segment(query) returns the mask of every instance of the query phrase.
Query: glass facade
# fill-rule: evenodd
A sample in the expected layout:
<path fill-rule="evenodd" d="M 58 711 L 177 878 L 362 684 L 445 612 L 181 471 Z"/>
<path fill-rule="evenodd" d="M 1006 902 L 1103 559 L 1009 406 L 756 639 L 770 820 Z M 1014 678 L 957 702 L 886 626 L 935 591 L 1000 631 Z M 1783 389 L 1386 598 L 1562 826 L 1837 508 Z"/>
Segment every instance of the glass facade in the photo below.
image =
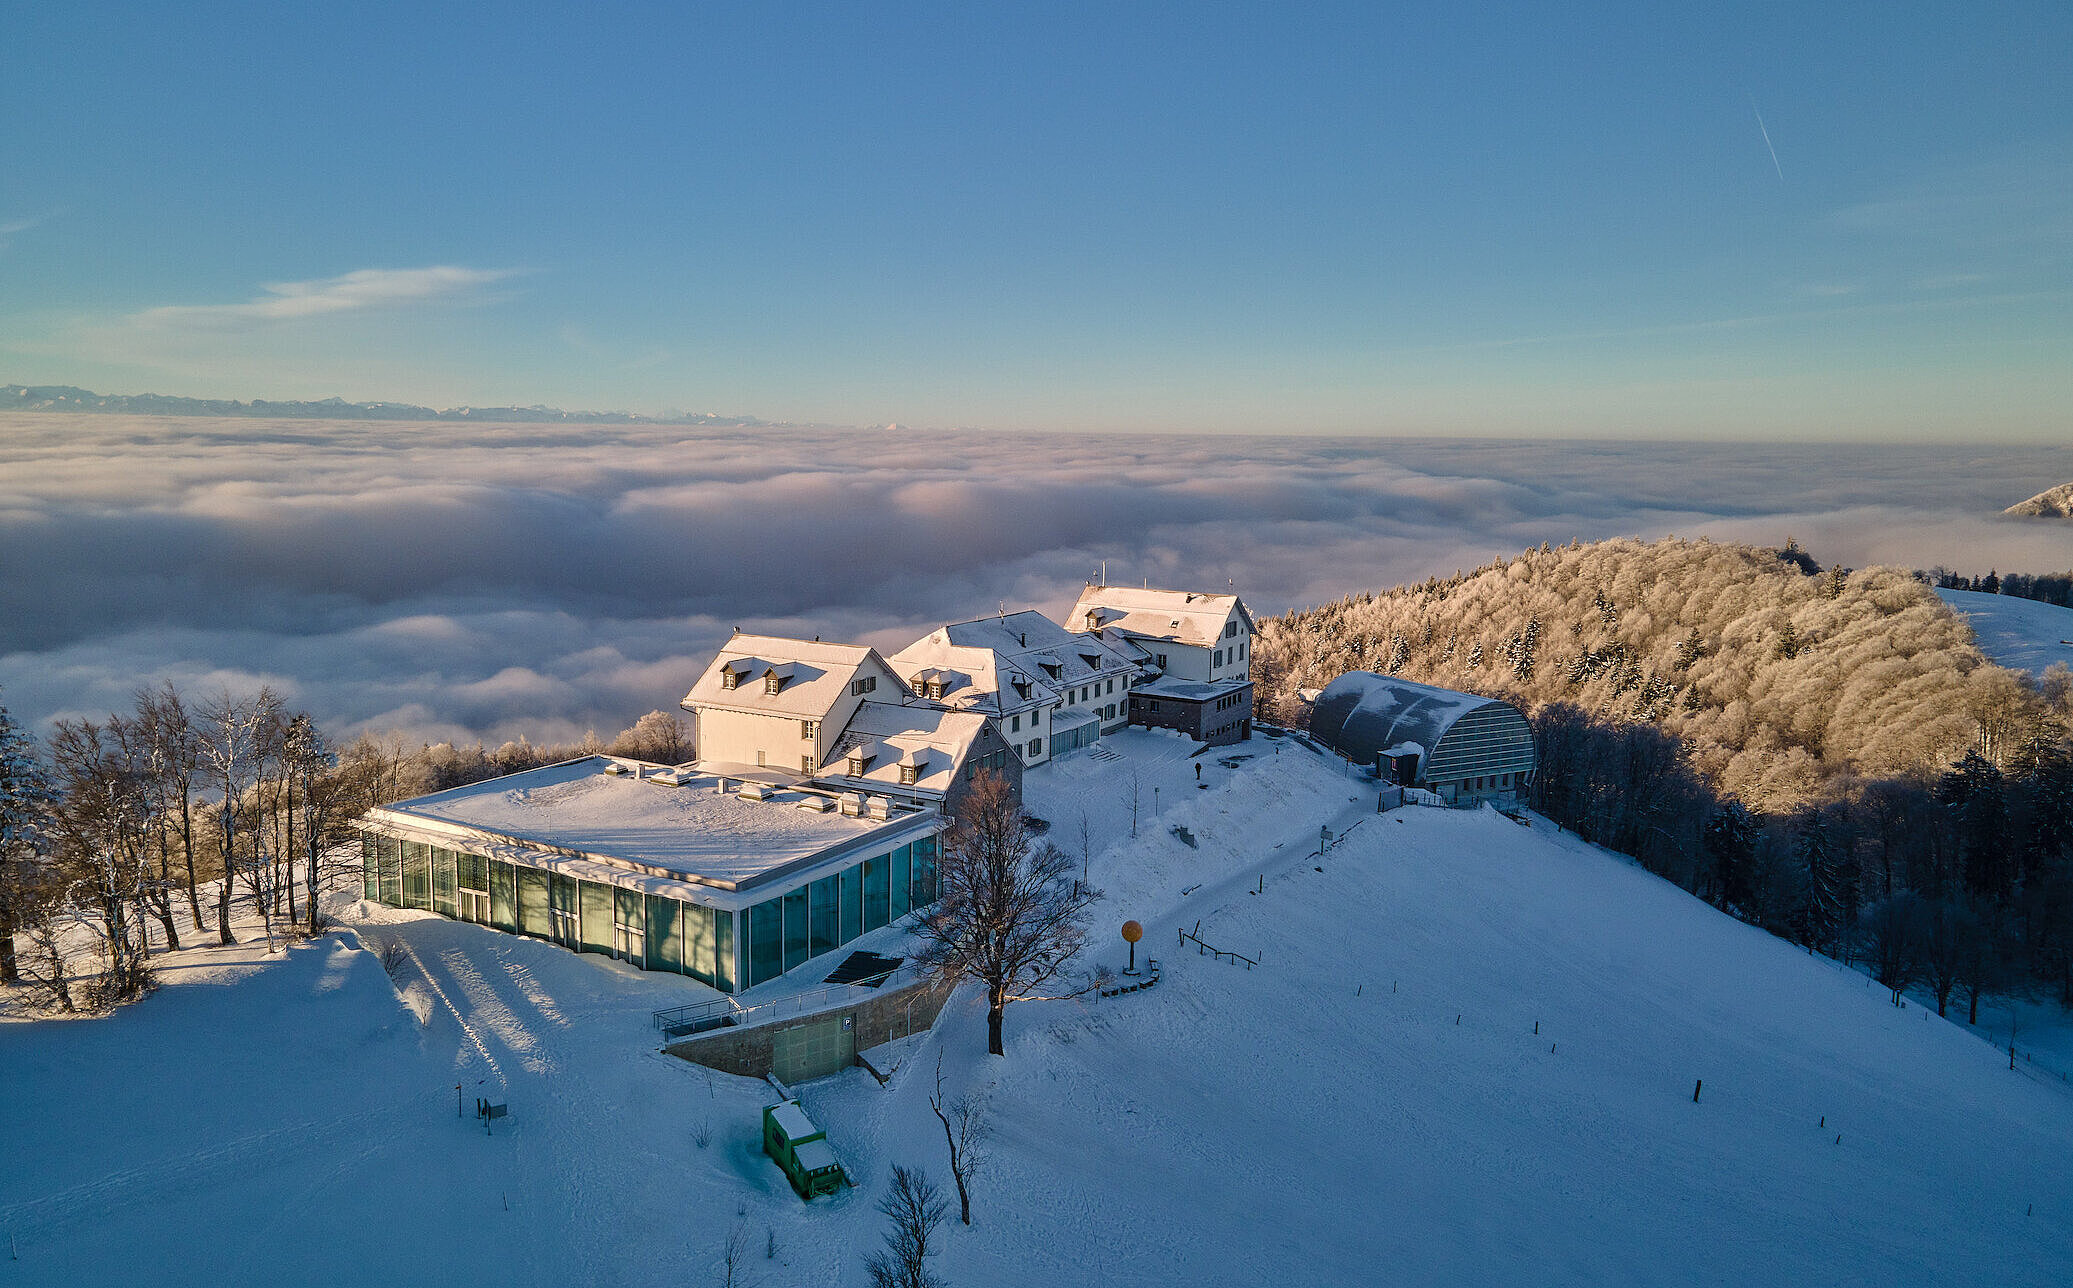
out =
<path fill-rule="evenodd" d="M 889 925 L 889 877 L 891 865 L 888 857 L 882 856 L 860 864 L 863 877 L 863 928 L 866 933 Z"/>
<path fill-rule="evenodd" d="M 782 918 L 779 900 L 770 900 L 749 909 L 749 985 L 754 986 L 782 974 L 782 951 L 781 940 Z"/>
<path fill-rule="evenodd" d="M 417 910 L 431 910 L 430 857 L 429 847 L 421 843 L 404 842 L 402 860 L 402 886 L 403 906 Z"/>
<path fill-rule="evenodd" d="M 838 907 L 838 878 L 831 875 L 812 883 L 809 893 L 809 956 L 818 956 L 840 946 Z"/>
<path fill-rule="evenodd" d="M 447 917 L 456 917 L 457 911 L 455 876 L 455 855 L 453 851 L 443 848 L 433 848 L 432 853 L 432 910 Z"/>
<path fill-rule="evenodd" d="M 553 919 L 551 914 L 549 872 L 518 866 L 515 870 L 518 892 L 519 930 L 525 934 L 550 940 L 553 936 Z"/>
<path fill-rule="evenodd" d="M 681 972 L 726 992 L 763 983 L 935 901 L 937 839 L 932 836 L 858 863 L 736 912 L 575 878 L 466 852 L 399 841 L 369 832 L 362 834 L 363 896 L 389 906 L 421 908 L 556 942 L 571 949 L 616 955 L 649 969 Z"/>
<path fill-rule="evenodd" d="M 497 929 L 513 933 L 518 929 L 517 918 L 515 871 L 510 863 L 499 861 L 490 861 L 491 924 Z"/>
<path fill-rule="evenodd" d="M 612 887 L 584 881 L 581 885 L 581 929 L 579 945 L 583 951 L 610 953 L 613 949 L 614 908 Z"/>
<path fill-rule="evenodd" d="M 404 907 L 401 884 L 401 843 L 391 838 L 383 838 L 380 842 L 380 856 L 379 902 L 394 907 Z"/>
<path fill-rule="evenodd" d="M 788 971 L 804 963 L 808 958 L 809 929 L 808 904 L 809 887 L 802 887 L 783 896 L 783 969 Z"/>

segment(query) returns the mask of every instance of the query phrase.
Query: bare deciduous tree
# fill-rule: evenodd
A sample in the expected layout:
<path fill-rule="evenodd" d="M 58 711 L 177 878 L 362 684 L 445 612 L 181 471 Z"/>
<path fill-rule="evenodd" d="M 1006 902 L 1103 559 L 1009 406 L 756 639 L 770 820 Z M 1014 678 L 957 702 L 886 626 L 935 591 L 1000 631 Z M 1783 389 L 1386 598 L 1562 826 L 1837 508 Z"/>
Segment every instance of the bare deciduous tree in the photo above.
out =
<path fill-rule="evenodd" d="M 959 1197 L 962 1223 L 971 1226 L 970 1182 L 979 1162 L 979 1145 L 984 1137 L 986 1129 L 979 1101 L 969 1094 L 947 1099 L 944 1090 L 940 1055 L 938 1057 L 935 1085 L 928 1101 L 944 1130 L 951 1169 Z"/>
<path fill-rule="evenodd" d="M 916 959 L 924 971 L 952 983 L 970 980 L 983 984 L 987 994 L 989 1053 L 1004 1055 L 1002 1030 L 1005 1006 L 1017 1001 L 1042 1000 L 1037 992 L 1056 979 L 1084 941 L 1086 913 L 1098 894 L 1071 880 L 1069 859 L 1054 844 L 1033 844 L 1011 789 L 1001 777 L 988 771 L 979 775 L 965 801 L 939 864 L 939 899 L 917 929 L 922 945 Z M 1083 987 L 1048 996 L 1075 996 L 1087 990 Z"/>
<path fill-rule="evenodd" d="M 930 1272 L 925 1260 L 931 1254 L 930 1239 L 946 1213 L 947 1204 L 923 1170 L 896 1164 L 892 1167 L 892 1185 L 876 1207 L 892 1222 L 884 1237 L 885 1249 L 867 1255 L 866 1264 L 874 1288 L 936 1288 L 942 1282 Z"/>

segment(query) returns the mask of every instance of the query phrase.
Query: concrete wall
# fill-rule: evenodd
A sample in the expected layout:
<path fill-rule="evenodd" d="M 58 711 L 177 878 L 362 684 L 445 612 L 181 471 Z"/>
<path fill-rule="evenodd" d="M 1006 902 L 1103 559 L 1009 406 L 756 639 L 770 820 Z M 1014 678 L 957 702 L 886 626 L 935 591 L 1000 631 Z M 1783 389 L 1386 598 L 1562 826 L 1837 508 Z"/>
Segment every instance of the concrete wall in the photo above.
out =
<path fill-rule="evenodd" d="M 700 760 L 756 765 L 759 751 L 765 755 L 768 767 L 801 773 L 802 757 L 819 755 L 819 747 L 830 735 L 824 725 L 814 740 L 802 736 L 800 718 L 704 708 L 695 712 L 696 754 Z"/>
<path fill-rule="evenodd" d="M 719 1029 L 675 1042 L 663 1048 L 667 1053 L 693 1063 L 731 1074 L 761 1078 L 772 1072 L 777 1034 L 838 1018 L 852 1018 L 854 1050 L 863 1051 L 904 1036 L 931 1028 L 951 991 L 946 987 L 923 980 L 879 991 L 862 1001 L 768 1024 Z"/>

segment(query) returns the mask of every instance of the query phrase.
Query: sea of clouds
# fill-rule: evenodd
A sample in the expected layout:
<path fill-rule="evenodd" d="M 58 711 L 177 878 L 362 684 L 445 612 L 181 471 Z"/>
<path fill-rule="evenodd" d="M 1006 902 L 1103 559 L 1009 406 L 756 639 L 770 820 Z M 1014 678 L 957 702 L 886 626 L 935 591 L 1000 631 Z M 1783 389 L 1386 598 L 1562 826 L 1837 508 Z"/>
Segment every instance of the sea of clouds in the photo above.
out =
<path fill-rule="evenodd" d="M 733 628 L 865 641 L 890 652 L 942 622 L 1031 606 L 1058 615 L 1104 564 L 1112 582 L 1238 590 L 1262 614 L 1475 566 L 1539 542 L 1672 533 L 1780 544 L 1791 534 L 1821 562 L 2060 572 L 2073 565 L 2073 526 L 1999 518 L 2001 508 L 2073 476 L 2073 447 L 1957 447 L 1112 435 L 1005 436 L 980 432 L 216 420 L 55 414 L 0 416 L 0 700 L 25 727 L 126 708 L 136 687 L 166 678 L 193 692 L 269 684 L 343 737 L 365 730 L 421 739 L 555 741 L 618 731 L 647 710 L 673 706 Z"/>

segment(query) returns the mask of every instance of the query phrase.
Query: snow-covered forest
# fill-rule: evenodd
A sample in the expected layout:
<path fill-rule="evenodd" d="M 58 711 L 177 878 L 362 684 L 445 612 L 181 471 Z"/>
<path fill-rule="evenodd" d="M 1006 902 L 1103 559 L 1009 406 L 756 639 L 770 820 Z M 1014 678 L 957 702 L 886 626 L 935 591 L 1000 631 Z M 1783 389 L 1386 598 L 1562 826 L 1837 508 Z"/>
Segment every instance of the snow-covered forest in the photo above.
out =
<path fill-rule="evenodd" d="M 1848 960 L 1862 955 L 1893 988 L 1930 981 L 1940 1002 L 2041 978 L 2073 1000 L 2073 679 L 2061 665 L 2037 680 L 1987 661 L 1967 624 L 1905 570 L 1824 568 L 1792 541 L 1780 549 L 1668 538 L 1543 547 L 1452 578 L 1353 597 L 1262 623 L 1257 669 L 1264 710 L 1299 722 L 1302 691 L 1350 669 L 1374 670 L 1509 699 L 1531 715 L 1541 749 L 1534 806 L 1751 921 Z"/>

